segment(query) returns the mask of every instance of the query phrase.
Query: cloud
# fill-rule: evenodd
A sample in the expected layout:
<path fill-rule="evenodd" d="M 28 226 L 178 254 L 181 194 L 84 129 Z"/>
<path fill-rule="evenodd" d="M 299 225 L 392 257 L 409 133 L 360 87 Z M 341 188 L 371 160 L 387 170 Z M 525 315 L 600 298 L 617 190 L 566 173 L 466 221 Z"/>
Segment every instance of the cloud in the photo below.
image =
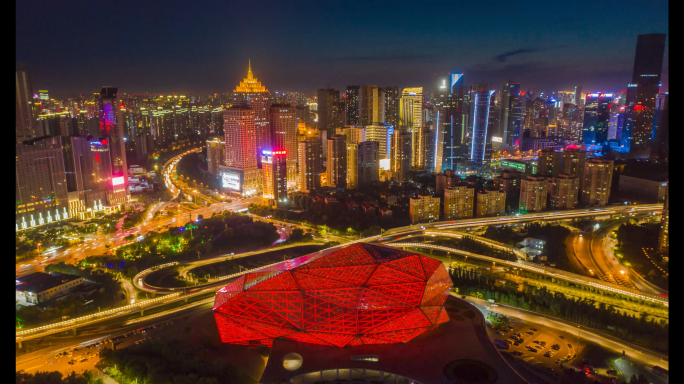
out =
<path fill-rule="evenodd" d="M 511 51 L 498 55 L 494 57 L 494 61 L 501 63 L 505 62 L 507 58 L 517 55 L 528 53 L 538 52 L 542 50 L 538 49 L 522 48 L 517 50 Z"/>

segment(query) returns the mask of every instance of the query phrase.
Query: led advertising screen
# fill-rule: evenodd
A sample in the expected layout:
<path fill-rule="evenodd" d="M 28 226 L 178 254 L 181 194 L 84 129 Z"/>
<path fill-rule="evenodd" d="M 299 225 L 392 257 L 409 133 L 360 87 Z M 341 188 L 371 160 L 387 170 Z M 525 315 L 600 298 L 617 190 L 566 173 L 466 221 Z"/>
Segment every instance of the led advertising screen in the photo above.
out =
<path fill-rule="evenodd" d="M 222 188 L 230 189 L 231 190 L 240 191 L 240 175 L 236 173 L 224 172 L 222 175 Z"/>
<path fill-rule="evenodd" d="M 122 185 L 124 182 L 124 177 L 122 176 L 120 177 L 113 177 L 112 180 L 112 185 L 114 186 L 118 185 Z"/>

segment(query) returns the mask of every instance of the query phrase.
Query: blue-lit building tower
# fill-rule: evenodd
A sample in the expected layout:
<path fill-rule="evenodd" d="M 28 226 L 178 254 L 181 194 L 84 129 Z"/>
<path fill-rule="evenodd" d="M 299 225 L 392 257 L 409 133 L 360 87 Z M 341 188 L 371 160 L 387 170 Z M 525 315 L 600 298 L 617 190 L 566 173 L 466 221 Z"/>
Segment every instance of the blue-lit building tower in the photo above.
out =
<path fill-rule="evenodd" d="M 473 103 L 473 123 L 472 138 L 470 152 L 470 159 L 473 163 L 482 165 L 490 162 L 491 158 L 491 140 L 493 128 L 490 123 L 490 110 L 494 103 L 494 97 L 495 91 L 491 89 L 491 86 L 487 84 L 473 84 L 470 97 Z"/>
<path fill-rule="evenodd" d="M 603 145 L 608 139 L 608 132 L 610 120 L 610 111 L 613 94 L 595 93 L 587 94 L 585 103 L 583 129 L 582 132 L 582 144 L 590 144 Z"/>

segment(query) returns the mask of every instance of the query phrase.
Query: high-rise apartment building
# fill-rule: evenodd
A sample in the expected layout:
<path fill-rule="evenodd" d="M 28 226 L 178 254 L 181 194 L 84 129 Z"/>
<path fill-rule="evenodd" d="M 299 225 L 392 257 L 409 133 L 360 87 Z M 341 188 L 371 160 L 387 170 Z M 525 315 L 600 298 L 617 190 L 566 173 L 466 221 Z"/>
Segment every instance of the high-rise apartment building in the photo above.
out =
<path fill-rule="evenodd" d="M 359 125 L 359 119 L 360 115 L 359 110 L 361 91 L 360 90 L 361 87 L 357 85 L 351 85 L 347 86 L 345 98 L 345 104 L 346 120 L 345 125 Z"/>
<path fill-rule="evenodd" d="M 122 204 L 116 201 L 118 196 L 114 192 L 115 188 L 121 188 L 112 184 L 111 159 L 109 155 L 108 139 L 97 139 L 90 136 L 72 136 L 70 137 L 62 137 L 62 147 L 68 195 L 68 205 L 69 217 L 74 217 L 88 209 L 98 210 L 103 203 L 109 207 Z"/>
<path fill-rule="evenodd" d="M 551 148 L 545 148 L 541 150 L 538 156 L 538 173 L 545 176 L 554 176 L 559 174 L 561 166 L 561 153 Z"/>
<path fill-rule="evenodd" d="M 445 189 L 460 184 L 462 180 L 460 176 L 450 169 L 445 169 L 444 172 L 436 175 L 436 193 L 439 194 L 443 193 Z"/>
<path fill-rule="evenodd" d="M 286 151 L 287 161 L 287 188 L 292 189 L 296 188 L 297 178 L 297 133 L 296 106 L 285 104 L 273 104 L 270 108 L 270 122 L 272 133 L 272 151 Z"/>
<path fill-rule="evenodd" d="M 391 136 L 394 132 L 394 127 L 386 123 L 380 123 L 378 124 L 369 125 L 364 127 L 366 136 L 366 141 L 374 141 L 379 143 L 379 159 L 389 159 L 390 155 L 391 141 Z"/>
<path fill-rule="evenodd" d="M 501 175 L 493 179 L 494 185 L 500 192 L 506 193 L 506 212 L 517 212 L 518 210 L 520 195 L 520 186 L 523 173 L 521 172 L 509 170 L 503 170 Z"/>
<path fill-rule="evenodd" d="M 411 169 L 412 157 L 412 133 L 406 130 L 395 130 L 391 137 L 390 160 L 390 169 L 393 179 L 398 182 L 402 182 L 407 181 L 406 176 Z"/>
<path fill-rule="evenodd" d="M 298 154 L 299 158 L 299 181 L 298 186 L 300 191 L 305 192 L 309 192 L 320 189 L 321 186 L 320 181 L 322 156 L 321 155 L 321 141 L 316 137 L 308 137 L 299 142 L 299 150 Z"/>
<path fill-rule="evenodd" d="M 658 95 L 656 103 L 656 107 L 653 132 L 653 143 L 650 158 L 661 162 L 667 162 L 669 158 L 669 97 L 668 93 L 663 93 Z"/>
<path fill-rule="evenodd" d="M 546 177 L 534 175 L 532 176 L 528 176 L 521 180 L 519 207 L 519 212 L 525 214 L 535 212 L 539 212 L 546 208 L 548 188 Z"/>
<path fill-rule="evenodd" d="M 416 148 L 417 148 L 416 154 L 418 158 L 415 162 L 416 169 L 428 169 L 432 172 L 435 168 L 435 132 L 428 127 L 422 127 L 417 130 L 417 135 L 415 135 L 418 141 Z"/>
<path fill-rule="evenodd" d="M 357 146 L 357 171 L 356 169 L 357 185 L 360 189 L 369 186 L 374 182 L 379 182 L 379 168 L 380 152 L 379 143 L 375 141 L 365 141 L 357 144 L 351 144 Z"/>
<path fill-rule="evenodd" d="M 609 159 L 595 158 L 589 158 L 585 164 L 584 179 L 582 185 L 582 195 L 581 199 L 582 205 L 587 207 L 594 206 L 603 206 L 607 204 L 610 196 L 612 181 L 613 169 L 614 161 Z"/>
<path fill-rule="evenodd" d="M 444 203 L 443 220 L 450 220 L 472 218 L 474 213 L 475 195 L 475 189 L 465 184 L 461 184 L 446 188 L 444 191 Z"/>
<path fill-rule="evenodd" d="M 492 149 L 493 123 L 490 119 L 491 115 L 491 110 L 494 105 L 494 97 L 495 91 L 491 89 L 491 84 L 474 84 L 471 97 L 474 95 L 474 102 L 471 108 L 473 116 L 472 134 L 470 160 L 478 165 L 487 164 L 491 161 Z"/>
<path fill-rule="evenodd" d="M 635 149 L 644 149 L 651 143 L 656 99 L 659 92 L 666 38 L 665 34 L 652 33 L 639 35 L 637 41 L 632 80 L 627 89 L 625 116 L 625 127 L 623 137 L 623 144 L 629 143 L 630 150 Z"/>
<path fill-rule="evenodd" d="M 584 111 L 584 122 L 582 134 L 582 143 L 587 144 L 602 144 L 606 142 L 608 138 L 608 131 L 610 119 L 610 106 L 613 99 L 613 94 L 595 93 L 586 95 Z"/>
<path fill-rule="evenodd" d="M 65 171 L 61 136 L 31 139 L 16 145 L 15 183 L 16 191 L 16 207 L 15 214 L 16 230 L 24 229 L 57 221 L 70 217 L 68 213 L 68 193 L 66 175 Z"/>
<path fill-rule="evenodd" d="M 327 163 L 326 174 L 328 186 L 335 188 L 347 188 L 347 153 L 346 136 L 336 134 L 328 139 L 327 148 L 328 151 L 326 165 Z"/>
<path fill-rule="evenodd" d="M 395 86 L 385 87 L 385 122 L 390 125 L 395 129 L 399 129 L 399 123 L 400 103 L 401 95 L 399 87 Z"/>
<path fill-rule="evenodd" d="M 409 214 L 412 224 L 433 222 L 439 220 L 439 213 L 441 198 L 429 195 L 420 195 L 415 198 L 410 198 L 409 207 Z"/>
<path fill-rule="evenodd" d="M 423 92 L 422 87 L 403 88 L 400 106 L 400 119 L 399 124 L 401 129 L 405 130 L 411 134 L 412 162 L 411 166 L 416 166 L 418 158 L 418 140 L 417 136 L 419 127 L 420 129 L 423 125 L 422 117 L 423 99 Z"/>
<path fill-rule="evenodd" d="M 207 146 L 207 164 L 208 172 L 213 175 L 219 175 L 219 166 L 225 165 L 225 138 L 215 137 L 206 140 Z"/>
<path fill-rule="evenodd" d="M 100 137 L 108 139 L 109 153 L 111 158 L 112 178 L 113 191 L 111 197 L 110 204 L 124 204 L 128 202 L 129 195 L 128 180 L 128 171 L 126 159 L 125 145 L 123 133 L 123 120 L 120 108 L 120 100 L 117 96 L 118 88 L 112 87 L 103 87 L 100 93 L 99 102 L 100 130 L 101 134 Z"/>
<path fill-rule="evenodd" d="M 15 122 L 16 126 L 16 143 L 20 143 L 43 135 L 37 131 L 36 123 L 34 118 L 33 103 L 33 91 L 31 78 L 28 70 L 22 65 L 16 65 L 16 75 L 15 79 L 16 85 L 16 118 Z"/>
<path fill-rule="evenodd" d="M 587 151 L 581 151 L 577 146 L 571 145 L 565 148 L 565 149 L 561 154 L 561 171 L 559 172 L 580 179 L 580 191 L 584 190 L 583 189 L 584 174 Z"/>
<path fill-rule="evenodd" d="M 477 192 L 477 202 L 476 217 L 487 217 L 502 216 L 505 214 L 506 206 L 506 193 L 495 188 Z"/>
<path fill-rule="evenodd" d="M 665 199 L 661 219 L 661 227 L 659 233 L 658 246 L 658 250 L 661 255 L 665 255 L 669 254 L 669 182 L 668 180 L 665 192 Z"/>
<path fill-rule="evenodd" d="M 287 201 L 287 178 L 289 169 L 287 159 L 287 150 L 262 150 L 262 154 L 263 190 L 263 198 L 265 205 L 272 206 L 278 206 L 285 205 Z"/>
<path fill-rule="evenodd" d="M 580 179 L 576 177 L 574 177 L 561 173 L 549 179 L 549 203 L 551 209 L 573 209 L 577 207 Z"/>

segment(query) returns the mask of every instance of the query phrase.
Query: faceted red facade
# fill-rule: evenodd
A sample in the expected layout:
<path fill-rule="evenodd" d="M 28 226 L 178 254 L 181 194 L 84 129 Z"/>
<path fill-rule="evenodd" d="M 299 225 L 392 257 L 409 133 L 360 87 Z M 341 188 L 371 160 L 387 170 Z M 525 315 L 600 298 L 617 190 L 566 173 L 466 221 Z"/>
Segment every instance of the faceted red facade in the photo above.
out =
<path fill-rule="evenodd" d="M 443 306 L 453 284 L 442 262 L 426 257 L 384 246 L 360 243 L 328 254 L 324 251 L 299 258 L 241 276 L 218 291 L 213 309 L 222 342 L 234 344 L 257 344 L 272 345 L 273 339 L 279 337 L 302 342 L 337 346 L 407 342 L 422 333 L 450 319 Z"/>

